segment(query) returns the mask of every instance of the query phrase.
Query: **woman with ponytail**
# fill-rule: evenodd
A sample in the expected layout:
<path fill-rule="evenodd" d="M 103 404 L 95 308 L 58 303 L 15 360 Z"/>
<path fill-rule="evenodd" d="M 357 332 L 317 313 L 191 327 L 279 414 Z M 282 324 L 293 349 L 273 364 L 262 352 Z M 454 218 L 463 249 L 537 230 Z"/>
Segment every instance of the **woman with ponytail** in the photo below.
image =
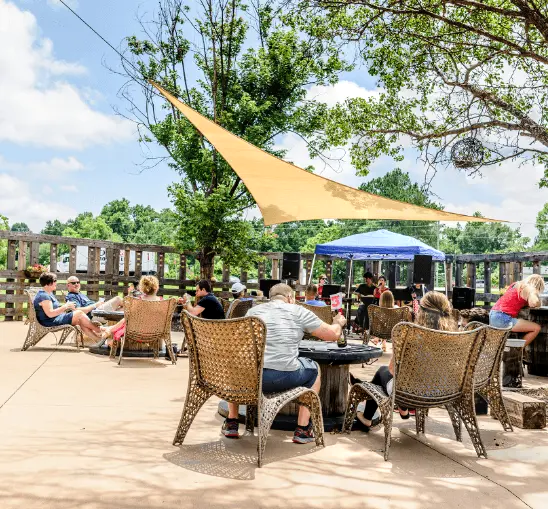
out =
<path fill-rule="evenodd" d="M 415 322 L 419 325 L 427 328 L 444 331 L 457 331 L 457 324 L 452 315 L 452 307 L 446 296 L 438 292 L 433 291 L 427 293 L 421 300 L 417 313 Z M 380 366 L 370 383 L 381 386 L 388 395 L 392 394 L 393 385 L 394 361 L 392 356 L 389 366 Z M 364 412 L 358 412 L 357 417 L 363 431 L 368 432 L 370 428 L 380 422 L 380 417 L 373 419 L 379 405 L 371 399 L 366 401 Z M 408 409 L 398 408 L 399 412 L 402 419 L 408 419 L 410 414 Z M 362 381 L 350 374 L 350 380 L 352 384 L 359 383 Z"/>

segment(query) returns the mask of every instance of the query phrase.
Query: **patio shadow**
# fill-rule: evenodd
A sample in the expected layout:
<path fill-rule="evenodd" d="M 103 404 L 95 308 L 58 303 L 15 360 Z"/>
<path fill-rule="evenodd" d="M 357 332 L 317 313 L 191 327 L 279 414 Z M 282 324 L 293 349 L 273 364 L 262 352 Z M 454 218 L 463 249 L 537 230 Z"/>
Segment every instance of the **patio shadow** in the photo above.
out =
<path fill-rule="evenodd" d="M 162 455 L 165 459 L 173 464 L 191 471 L 222 478 L 238 480 L 254 480 L 257 467 L 257 437 L 248 435 L 243 439 L 228 442 L 223 439 L 213 442 L 191 445 L 181 445 L 177 451 Z M 270 436 L 263 459 L 263 465 L 300 456 L 311 454 L 324 448 L 323 447 L 309 446 L 304 448 L 288 441 L 282 441 Z"/>

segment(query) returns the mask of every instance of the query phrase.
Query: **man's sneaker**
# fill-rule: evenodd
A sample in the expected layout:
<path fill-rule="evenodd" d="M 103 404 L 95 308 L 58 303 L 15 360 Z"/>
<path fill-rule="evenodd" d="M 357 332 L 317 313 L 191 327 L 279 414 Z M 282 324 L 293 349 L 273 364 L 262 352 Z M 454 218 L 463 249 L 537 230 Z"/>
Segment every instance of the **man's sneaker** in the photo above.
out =
<path fill-rule="evenodd" d="M 298 426 L 295 430 L 293 438 L 294 443 L 304 444 L 309 443 L 315 440 L 313 433 L 312 426 L 311 422 L 309 425 L 305 427 Z"/>
<path fill-rule="evenodd" d="M 239 426 L 238 419 L 230 419 L 226 418 L 223 424 L 222 428 L 222 432 L 226 438 L 239 438 L 239 434 L 238 430 Z"/>

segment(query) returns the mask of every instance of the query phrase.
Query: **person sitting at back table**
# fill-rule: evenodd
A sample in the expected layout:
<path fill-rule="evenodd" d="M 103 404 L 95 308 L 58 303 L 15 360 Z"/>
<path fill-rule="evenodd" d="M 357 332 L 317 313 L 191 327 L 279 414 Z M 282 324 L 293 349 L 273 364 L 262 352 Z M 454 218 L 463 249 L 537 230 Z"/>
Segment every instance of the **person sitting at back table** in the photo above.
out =
<path fill-rule="evenodd" d="M 270 289 L 270 302 L 251 308 L 246 315 L 262 319 L 266 325 L 266 341 L 262 380 L 262 389 L 264 393 L 280 392 L 299 387 L 308 387 L 318 393 L 320 388 L 320 378 L 318 364 L 307 358 L 299 357 L 299 345 L 305 332 L 311 333 L 316 337 L 327 341 L 336 342 L 340 336 L 346 320 L 341 314 L 334 317 L 332 325 L 326 324 L 309 310 L 295 304 L 294 290 L 288 285 L 279 283 Z M 294 433 L 293 443 L 308 443 L 314 440 L 309 409 L 300 405 L 298 416 L 297 427 Z M 229 414 L 223 425 L 222 432 L 227 438 L 238 438 L 238 404 L 228 402 Z"/>
<path fill-rule="evenodd" d="M 242 301 L 246 301 L 253 300 L 251 296 L 246 296 L 246 290 L 247 290 L 246 286 L 239 282 L 232 284 L 231 290 L 230 290 L 234 299 L 234 300 L 238 299 Z"/>
<path fill-rule="evenodd" d="M 400 306 L 395 305 L 394 296 L 390 290 L 386 290 L 388 291 L 383 292 L 379 300 L 379 305 L 380 307 L 389 308 L 397 308 Z"/>
<path fill-rule="evenodd" d="M 208 280 L 202 279 L 196 284 L 196 296 L 197 302 L 196 306 L 192 306 L 189 299 L 185 297 L 183 299 L 183 308 L 193 315 L 196 316 L 200 315 L 203 319 L 225 319 L 225 314 L 222 306 L 218 299 L 213 295 L 211 285 Z"/>
<path fill-rule="evenodd" d="M 90 318 L 92 318 L 91 310 L 98 309 L 106 311 L 114 311 L 123 308 L 123 300 L 118 295 L 104 302 L 99 301 L 97 302 L 92 300 L 81 292 L 79 279 L 75 276 L 70 276 L 67 280 L 67 286 L 68 292 L 66 296 L 66 301 L 74 303 L 76 308 L 81 310 Z"/>
<path fill-rule="evenodd" d="M 42 288 L 37 294 L 33 302 L 38 322 L 45 327 L 52 327 L 69 324 L 74 326 L 78 325 L 87 336 L 101 338 L 101 329 L 92 323 L 87 315 L 81 310 L 75 310 L 75 306 L 74 302 L 67 302 L 61 306 L 53 293 L 56 289 L 57 285 L 57 276 L 51 272 L 45 272 L 40 275 L 39 281 Z"/>
<path fill-rule="evenodd" d="M 381 275 L 378 280 L 378 286 L 375 288 L 374 293 L 374 297 L 378 299 L 380 299 L 381 295 L 385 292 L 390 290 L 388 288 L 386 285 L 386 280 L 385 276 Z"/>
<path fill-rule="evenodd" d="M 511 332 L 521 332 L 525 333 L 523 337 L 525 341 L 525 345 L 529 345 L 536 337 L 539 333 L 541 329 L 540 324 L 524 319 L 518 318 L 519 311 L 526 306 L 533 308 L 540 307 L 541 303 L 540 298 L 540 293 L 544 292 L 544 280 L 542 276 L 538 274 L 532 274 L 524 280 L 512 284 L 504 294 L 498 300 L 490 311 L 490 325 L 499 328 L 505 328 L 512 327 Z"/>
<path fill-rule="evenodd" d="M 129 296 L 142 300 L 151 301 L 158 301 L 163 300 L 163 297 L 157 295 L 159 288 L 159 280 L 154 276 L 142 276 L 138 284 L 138 292 L 128 289 Z M 102 330 L 102 337 L 105 339 L 110 337 L 117 341 L 120 341 L 126 330 L 126 322 L 124 318 L 114 325 L 110 327 L 104 327 Z M 110 342 L 106 343 L 110 345 Z"/>
<path fill-rule="evenodd" d="M 311 284 L 306 287 L 305 292 L 305 304 L 313 306 L 324 307 L 326 306 L 325 302 L 320 300 L 316 299 L 318 288 L 315 284 Z"/>

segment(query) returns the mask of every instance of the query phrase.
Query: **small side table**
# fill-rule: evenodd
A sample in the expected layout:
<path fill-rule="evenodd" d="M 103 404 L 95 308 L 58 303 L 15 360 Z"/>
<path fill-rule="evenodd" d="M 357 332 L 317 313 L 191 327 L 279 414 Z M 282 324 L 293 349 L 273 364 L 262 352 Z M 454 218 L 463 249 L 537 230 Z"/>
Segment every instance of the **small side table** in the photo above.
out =
<path fill-rule="evenodd" d="M 523 368 L 523 355 L 525 340 L 514 338 L 508 338 L 506 344 L 502 359 L 503 368 L 502 373 L 502 383 L 503 387 L 514 388 L 521 388 L 524 373 Z"/>

